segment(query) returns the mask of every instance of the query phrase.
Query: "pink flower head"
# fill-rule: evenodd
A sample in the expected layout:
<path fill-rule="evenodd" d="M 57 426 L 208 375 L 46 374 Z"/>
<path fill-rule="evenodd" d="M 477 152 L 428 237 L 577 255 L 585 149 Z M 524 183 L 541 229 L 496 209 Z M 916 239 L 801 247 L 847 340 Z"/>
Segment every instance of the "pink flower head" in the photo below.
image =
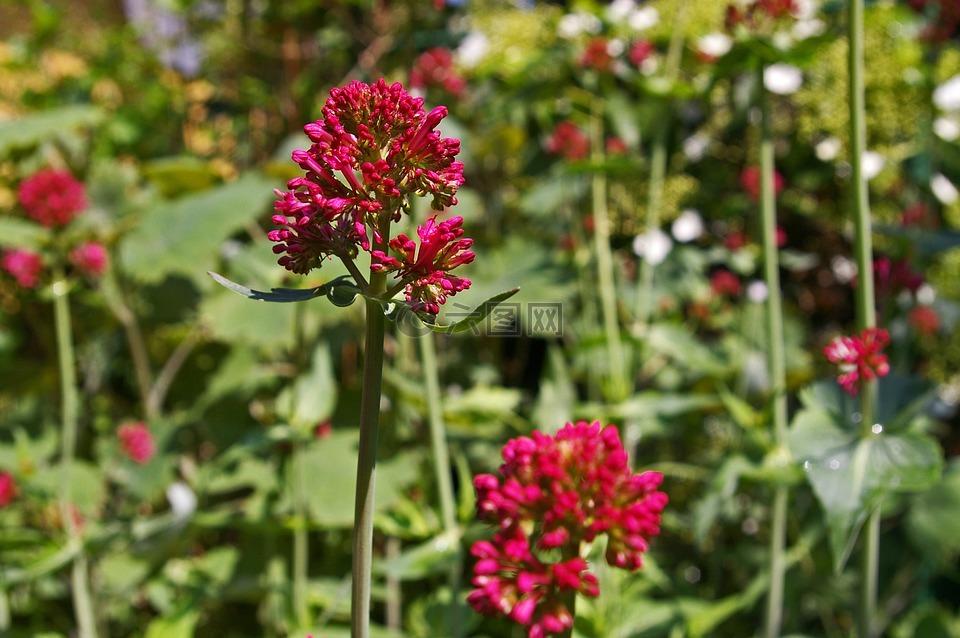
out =
<path fill-rule="evenodd" d="M 648 40 L 642 39 L 634 43 L 631 47 L 628 53 L 628 59 L 634 66 L 639 67 L 654 53 L 655 49 L 654 45 Z"/>
<path fill-rule="evenodd" d="M 68 172 L 49 169 L 42 169 L 24 180 L 20 185 L 18 192 L 18 199 L 28 216 L 49 229 L 66 225 L 88 206 L 84 186 Z"/>
<path fill-rule="evenodd" d="M 121 425 L 116 432 L 123 452 L 133 461 L 141 465 L 145 464 L 156 454 L 156 446 L 153 438 L 145 422 L 132 422 Z"/>
<path fill-rule="evenodd" d="M 106 271 L 108 259 L 107 250 L 102 244 L 94 242 L 88 242 L 79 245 L 69 253 L 69 260 L 82 274 L 94 277 L 99 277 Z"/>
<path fill-rule="evenodd" d="M 934 335 L 940 330 L 941 324 L 941 319 L 939 314 L 934 308 L 924 305 L 920 305 L 911 309 L 908 314 L 908 321 L 916 330 L 920 335 Z"/>
<path fill-rule="evenodd" d="M 754 202 L 759 201 L 761 195 L 760 166 L 750 166 L 743 169 L 740 175 L 740 183 L 743 189 Z M 778 171 L 774 171 L 774 190 L 775 196 L 779 196 L 785 187 L 785 182 L 784 178 Z"/>
<path fill-rule="evenodd" d="M 414 311 L 424 311 L 434 314 L 439 313 L 439 306 L 445 302 L 447 297 L 469 288 L 471 280 L 448 274 L 453 268 L 473 261 L 476 254 L 469 250 L 474 240 L 463 237 L 462 217 L 457 216 L 438 223 L 435 216 L 417 229 L 419 244 L 403 233 L 390 240 L 389 246 L 400 258 L 396 258 L 378 250 L 373 251 L 371 269 L 375 271 L 396 272 L 396 277 L 408 282 L 405 289 L 406 300 L 413 304 Z"/>
<path fill-rule="evenodd" d="M 441 47 L 434 47 L 422 53 L 415 61 L 410 73 L 410 85 L 415 88 L 422 89 L 433 87 L 440 87 L 455 96 L 460 96 L 466 88 L 466 80 L 455 70 L 453 55 L 449 49 Z"/>
<path fill-rule="evenodd" d="M 0 507 L 5 507 L 10 504 L 17 495 L 18 489 L 13 475 L 7 471 L 0 471 Z"/>
<path fill-rule="evenodd" d="M 858 395 L 861 379 L 868 380 L 888 375 L 890 367 L 886 357 L 881 351 L 889 342 L 889 334 L 885 329 L 869 328 L 862 331 L 859 336 L 839 336 L 824 348 L 824 353 L 830 362 L 837 364 L 839 372 L 838 381 L 845 391 L 852 396 Z"/>
<path fill-rule="evenodd" d="M 384 240 L 367 228 L 377 228 L 382 218 L 398 220 L 402 211 L 409 210 L 411 196 L 430 196 L 434 210 L 456 204 L 456 193 L 463 182 L 463 164 L 454 160 L 461 147 L 456 138 L 442 138 L 436 128 L 447 113 L 446 107 L 439 106 L 427 113 L 423 107 L 423 99 L 410 96 L 399 83 L 389 85 L 382 79 L 373 84 L 354 82 L 347 86 L 333 89 L 322 111 L 322 119 L 303 127 L 313 145 L 307 150 L 294 151 L 292 157 L 306 172 L 305 176 L 291 180 L 285 193 L 278 190 L 273 222 L 281 228 L 268 234 L 281 265 L 295 273 L 304 274 L 320 266 L 324 258 L 335 255 L 351 259 L 362 249 L 368 252 L 372 244 Z"/>
<path fill-rule="evenodd" d="M 38 284 L 44 266 L 42 258 L 39 254 L 26 249 L 14 249 L 5 252 L 0 260 L 0 266 L 12 276 L 21 287 L 28 288 L 35 288 Z"/>
<path fill-rule="evenodd" d="M 568 161 L 584 160 L 588 155 L 590 143 L 586 134 L 572 121 L 567 120 L 557 123 L 554 131 L 545 144 L 545 148 L 549 153 L 558 154 Z"/>
<path fill-rule="evenodd" d="M 657 472 L 632 473 L 616 428 L 583 421 L 565 426 L 553 437 L 534 430 L 531 436 L 514 438 L 503 447 L 500 477 L 484 474 L 475 477 L 478 518 L 498 526 L 493 543 L 479 541 L 471 552 L 479 559 L 474 569 L 476 589 L 467 600 L 481 613 L 505 615 L 528 627 L 531 636 L 559 632 L 573 623 L 569 612 L 560 602 L 559 592 L 575 590 L 586 596 L 598 595 L 597 581 L 579 556 L 581 545 L 604 533 L 607 537 L 605 558 L 610 565 L 632 570 L 639 569 L 650 538 L 659 534 L 660 515 L 668 500 L 666 494 L 656 491 L 663 477 Z M 551 564 L 537 554 L 559 549 L 562 555 L 576 558 Z"/>
<path fill-rule="evenodd" d="M 901 259 L 895 262 L 886 256 L 881 256 L 874 259 L 873 263 L 874 279 L 877 296 L 883 298 L 897 294 L 902 290 L 907 290 L 915 294 L 925 280 L 923 274 L 912 269 L 907 259 Z"/>

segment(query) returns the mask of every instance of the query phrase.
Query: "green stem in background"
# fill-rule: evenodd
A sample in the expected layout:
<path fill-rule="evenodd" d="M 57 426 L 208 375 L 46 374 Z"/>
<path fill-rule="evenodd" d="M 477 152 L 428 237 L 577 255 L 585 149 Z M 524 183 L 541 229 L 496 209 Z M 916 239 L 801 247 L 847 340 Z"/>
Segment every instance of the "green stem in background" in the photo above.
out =
<path fill-rule="evenodd" d="M 379 423 L 384 357 L 385 319 L 380 303 L 374 299 L 366 298 L 365 302 L 366 316 L 366 328 L 362 392 L 360 415 L 360 432 L 353 542 L 351 632 L 352 638 L 369 638 L 371 598 L 375 471 L 379 432 Z M 386 273 L 374 272 L 370 277 L 368 292 L 375 297 L 382 296 L 386 289 Z M 386 250 L 386 242 L 389 237 L 389 217 L 381 222 L 380 235 L 382 241 L 375 249 Z"/>
<path fill-rule="evenodd" d="M 597 166 L 593 173 L 591 186 L 594 227 L 594 247 L 596 256 L 603 325 L 607 349 L 608 383 L 605 393 L 610 401 L 617 402 L 623 400 L 630 392 L 619 325 L 612 250 L 610 242 L 610 226 L 607 203 L 607 178 L 602 166 L 605 154 L 603 130 L 603 99 L 594 95 L 590 131 L 591 159 Z"/>
<path fill-rule="evenodd" d="M 303 458 L 305 445 L 305 441 L 298 439 L 294 444 L 291 459 L 291 476 L 294 500 L 295 522 L 293 545 L 293 603 L 296 622 L 299 629 L 307 629 L 310 624 L 309 606 L 307 597 L 308 575 L 308 532 L 306 498 L 306 475 Z"/>
<path fill-rule="evenodd" d="M 647 202 L 643 232 L 649 232 L 660 225 L 660 214 L 668 159 L 667 148 L 668 127 L 662 124 L 653 132 Z M 635 329 L 641 334 L 648 326 L 652 310 L 652 303 L 654 276 L 654 265 L 641 258 L 636 304 Z M 675 80 L 679 71 L 689 2 L 683 0 L 677 6 L 672 33 L 665 64 L 664 78 L 670 82 Z"/>
<path fill-rule="evenodd" d="M 61 272 L 56 272 L 52 287 L 59 369 L 61 384 L 62 436 L 61 446 L 60 508 L 63 525 L 71 542 L 81 542 L 79 530 L 74 520 L 72 470 L 76 451 L 78 432 L 79 399 L 77 390 L 76 365 L 73 341 L 69 300 L 69 285 Z M 88 567 L 85 553 L 81 549 L 72 561 L 71 588 L 74 611 L 78 625 L 80 638 L 97 638 L 96 620 L 89 585 Z"/>
<path fill-rule="evenodd" d="M 856 309 L 860 330 L 876 327 L 875 299 L 872 272 L 872 229 L 867 187 L 862 170 L 862 158 L 866 148 L 866 130 L 864 76 L 864 0 L 848 0 L 848 77 L 849 141 L 852 199 L 855 228 L 854 250 L 859 276 L 856 291 Z M 860 613 L 858 623 L 859 638 L 872 638 L 876 635 L 874 625 L 877 608 L 880 507 L 876 506 L 869 512 L 863 548 L 863 565 Z M 873 410 L 877 394 L 876 380 L 861 383 L 861 425 L 864 436 L 872 436 Z"/>
<path fill-rule="evenodd" d="M 433 332 L 429 332 L 418 339 L 419 343 L 423 378 L 427 397 L 428 418 L 436 481 L 438 490 L 444 531 L 450 543 L 459 542 L 459 532 L 456 514 L 456 506 L 450 472 L 450 459 L 442 410 L 442 401 L 439 380 L 439 370 L 437 362 L 435 336 Z M 454 562 L 448 575 L 451 592 L 451 611 L 450 626 L 454 633 L 454 638 L 460 638 L 463 634 L 463 623 L 460 617 L 459 589 L 462 572 L 462 561 L 458 558 Z"/>
<path fill-rule="evenodd" d="M 776 239 L 776 210 L 774 177 L 775 169 L 774 142 L 770 129 L 769 97 L 763 85 L 763 63 L 758 65 L 757 79 L 761 115 L 760 130 L 761 233 L 762 237 L 764 277 L 768 292 L 766 302 L 767 354 L 771 393 L 774 449 L 778 452 L 784 447 L 788 421 L 783 319 L 781 300 L 778 255 Z M 784 580 L 784 551 L 788 494 L 786 486 L 778 485 L 775 490 L 770 547 L 771 563 L 770 586 L 768 595 L 764 635 L 768 638 L 779 636 L 782 620 Z"/>

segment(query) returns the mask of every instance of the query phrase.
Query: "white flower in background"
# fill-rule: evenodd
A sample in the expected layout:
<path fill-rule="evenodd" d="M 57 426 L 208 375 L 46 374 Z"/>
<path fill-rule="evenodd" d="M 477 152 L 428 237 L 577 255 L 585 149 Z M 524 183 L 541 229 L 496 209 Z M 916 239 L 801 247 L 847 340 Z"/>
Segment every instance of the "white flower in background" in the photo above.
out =
<path fill-rule="evenodd" d="M 881 171 L 885 164 L 885 158 L 879 153 L 872 151 L 865 151 L 861 159 L 861 167 L 863 178 L 869 180 L 877 176 Z"/>
<path fill-rule="evenodd" d="M 483 32 L 477 31 L 472 31 L 462 41 L 456 51 L 456 58 L 459 64 L 467 68 L 472 68 L 478 65 L 488 53 L 489 49 L 489 39 Z"/>
<path fill-rule="evenodd" d="M 682 151 L 689 162 L 699 162 L 703 157 L 710 143 L 709 136 L 698 133 L 685 139 L 682 144 Z"/>
<path fill-rule="evenodd" d="M 848 258 L 843 256 L 834 256 L 830 263 L 832 272 L 836 281 L 841 284 L 846 284 L 853 280 L 857 274 L 857 267 L 855 262 Z"/>
<path fill-rule="evenodd" d="M 826 25 L 822 20 L 816 19 L 804 19 L 796 21 L 791 30 L 791 34 L 796 40 L 800 41 L 820 35 L 826 31 Z"/>
<path fill-rule="evenodd" d="M 197 507 L 197 496 L 187 484 L 181 481 L 178 481 L 171 484 L 166 490 L 166 496 L 169 502 L 174 515 L 178 519 L 184 519 L 192 515 Z"/>
<path fill-rule="evenodd" d="M 626 47 L 622 39 L 616 38 L 612 38 L 607 41 L 606 51 L 611 57 L 616 58 L 623 54 L 626 48 Z"/>
<path fill-rule="evenodd" d="M 560 20 L 558 24 L 558 35 L 566 39 L 573 39 L 585 33 L 592 34 L 599 33 L 602 27 L 602 23 L 599 17 L 592 14 L 584 12 L 565 14 Z"/>
<path fill-rule="evenodd" d="M 943 204 L 948 205 L 955 203 L 960 197 L 960 193 L 954 184 L 946 177 L 942 173 L 937 173 L 930 179 L 930 184 L 931 190 L 936 198 Z"/>
<path fill-rule="evenodd" d="M 733 39 L 724 33 L 714 32 L 701 37 L 698 41 L 698 50 L 703 54 L 715 58 L 721 57 L 732 49 Z"/>
<path fill-rule="evenodd" d="M 812 20 L 817 16 L 819 9 L 819 3 L 813 0 L 793 0 L 793 14 L 796 19 L 801 21 L 808 20 Z"/>
<path fill-rule="evenodd" d="M 939 117 L 934 120 L 932 127 L 935 134 L 942 139 L 949 142 L 955 141 L 960 135 L 960 122 L 955 119 L 944 117 Z"/>
<path fill-rule="evenodd" d="M 933 93 L 933 102 L 941 111 L 960 111 L 960 75 L 956 75 L 939 86 Z"/>
<path fill-rule="evenodd" d="M 780 95 L 789 95 L 794 93 L 799 90 L 803 83 L 803 76 L 800 69 L 792 65 L 781 63 L 777 63 L 768 66 L 764 69 L 763 80 L 765 88 L 771 92 Z"/>
<path fill-rule="evenodd" d="M 679 242 L 683 243 L 695 240 L 701 236 L 705 231 L 703 220 L 699 213 L 693 209 L 685 209 L 673 222 L 671 228 L 671 232 L 674 238 Z"/>
<path fill-rule="evenodd" d="M 614 0 L 607 8 L 606 12 L 608 19 L 612 22 L 617 22 L 626 21 L 629 17 L 637 8 L 635 0 Z"/>
<path fill-rule="evenodd" d="M 838 155 L 841 149 L 841 141 L 837 138 L 832 136 L 824 139 L 817 143 L 815 147 L 815 151 L 817 158 L 825 162 L 833 161 Z"/>
<path fill-rule="evenodd" d="M 746 291 L 746 295 L 749 300 L 754 303 L 762 303 L 766 301 L 768 296 L 768 288 L 765 282 L 761 280 L 753 280 L 747 286 Z"/>
<path fill-rule="evenodd" d="M 660 229 L 655 229 L 646 233 L 636 236 L 633 242 L 633 250 L 635 254 L 642 258 L 649 264 L 654 266 L 658 265 L 664 261 L 672 248 L 673 243 L 669 235 L 668 235 Z"/>
<path fill-rule="evenodd" d="M 636 9 L 628 18 L 628 23 L 631 28 L 637 31 L 642 31 L 650 28 L 658 24 L 660 20 L 660 16 L 658 11 L 655 7 L 644 6 L 646 7 Z"/>
<path fill-rule="evenodd" d="M 937 295 L 934 287 L 928 283 L 925 282 L 919 286 L 916 292 L 916 299 L 919 304 L 931 306 L 936 300 Z"/>

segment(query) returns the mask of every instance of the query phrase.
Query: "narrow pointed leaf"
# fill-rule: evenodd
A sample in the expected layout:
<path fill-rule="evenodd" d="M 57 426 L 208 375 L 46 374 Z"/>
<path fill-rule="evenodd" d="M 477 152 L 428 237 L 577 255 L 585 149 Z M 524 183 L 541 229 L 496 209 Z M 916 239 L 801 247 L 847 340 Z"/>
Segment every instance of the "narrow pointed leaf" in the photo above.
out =
<path fill-rule="evenodd" d="M 242 296 L 257 300 L 280 303 L 303 301 L 321 296 L 327 293 L 327 285 L 322 285 L 314 288 L 302 289 L 272 288 L 270 292 L 259 291 L 248 288 L 230 280 L 212 271 L 208 271 L 209 275 L 222 286 Z"/>

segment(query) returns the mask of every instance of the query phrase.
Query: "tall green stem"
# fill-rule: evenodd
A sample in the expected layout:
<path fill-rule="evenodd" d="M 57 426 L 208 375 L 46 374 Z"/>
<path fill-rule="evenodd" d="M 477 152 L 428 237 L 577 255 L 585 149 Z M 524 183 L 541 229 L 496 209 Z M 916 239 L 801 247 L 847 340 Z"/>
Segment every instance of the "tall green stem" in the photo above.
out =
<path fill-rule="evenodd" d="M 380 409 L 384 355 L 385 317 L 379 302 L 369 298 L 365 300 L 366 314 L 366 328 L 362 396 L 361 400 L 359 453 L 357 474 L 352 569 L 353 578 L 352 595 L 351 624 L 352 638 L 369 638 L 374 505 L 375 468 L 378 443 Z M 368 291 L 373 296 L 382 295 L 386 289 L 386 273 L 371 273 Z M 384 243 L 389 236 L 389 228 L 380 228 Z M 383 250 L 386 246 L 377 246 Z"/>
<path fill-rule="evenodd" d="M 607 203 L 607 181 L 605 172 L 599 168 L 593 172 L 591 188 L 594 225 L 594 246 L 597 262 L 597 271 L 601 301 L 602 317 L 607 349 L 607 358 L 609 367 L 606 392 L 607 397 L 614 402 L 623 400 L 630 391 L 620 332 L 614 274 L 613 256 L 610 241 L 610 227 Z M 590 132 L 591 148 L 591 158 L 599 167 L 604 160 L 603 115 L 603 99 L 596 95 L 592 101 L 593 107 Z"/>
<path fill-rule="evenodd" d="M 776 209 L 774 179 L 775 167 L 774 142 L 770 127 L 769 97 L 763 85 L 763 64 L 759 64 L 757 76 L 761 117 L 760 130 L 761 231 L 762 235 L 764 279 L 768 290 L 766 304 L 767 352 L 771 391 L 774 448 L 779 451 L 784 445 L 788 421 L 783 321 L 776 235 Z M 785 563 L 784 554 L 788 494 L 786 486 L 778 485 L 775 490 L 770 544 L 771 574 L 765 622 L 765 637 L 772 638 L 779 636 L 782 620 Z"/>
<path fill-rule="evenodd" d="M 61 384 L 61 399 L 62 419 L 60 507 L 62 520 L 71 544 L 82 544 L 81 534 L 74 520 L 72 469 L 76 453 L 79 406 L 79 399 L 77 391 L 76 366 L 72 332 L 69 299 L 69 286 L 61 272 L 56 272 L 52 287 L 59 369 Z M 85 552 L 81 549 L 73 559 L 71 576 L 73 605 L 81 638 L 97 638 L 96 620 L 89 587 L 88 567 Z"/>
<path fill-rule="evenodd" d="M 876 326 L 875 299 L 872 274 L 872 242 L 871 219 L 867 188 L 862 169 L 862 159 L 866 146 L 866 135 L 864 83 L 864 4 L 863 0 L 848 0 L 848 69 L 849 91 L 848 95 L 851 179 L 852 199 L 855 227 L 854 253 L 859 275 L 859 283 L 856 290 L 856 308 L 860 330 Z M 876 505 L 869 513 L 863 550 L 863 564 L 861 602 L 858 631 L 860 638 L 872 638 L 876 635 L 874 625 L 877 601 L 878 581 L 880 508 Z M 860 399 L 861 425 L 864 436 L 870 436 L 873 423 L 873 408 L 877 393 L 876 380 L 862 382 Z"/>
<path fill-rule="evenodd" d="M 298 439 L 294 444 L 290 468 L 294 497 L 295 523 L 293 545 L 293 599 L 294 611 L 297 624 L 300 629 L 305 629 L 310 625 L 309 609 L 307 597 L 308 571 L 308 533 L 305 485 L 306 475 L 303 458 L 305 442 Z"/>
<path fill-rule="evenodd" d="M 667 142 L 668 126 L 661 125 L 653 132 L 647 202 L 644 225 L 644 233 L 660 226 L 660 212 L 668 159 Z M 688 4 L 687 0 L 681 0 L 677 7 L 664 70 L 664 78 L 672 82 L 678 75 L 684 38 Z M 635 327 L 640 332 L 645 331 L 651 315 L 654 277 L 654 265 L 645 260 L 641 260 L 637 294 Z"/>
<path fill-rule="evenodd" d="M 440 502 L 443 525 L 448 541 L 452 543 L 457 542 L 459 535 L 454 494 L 450 472 L 450 458 L 442 412 L 442 406 L 436 350 L 435 335 L 431 332 L 422 336 L 419 340 L 423 377 L 427 397 L 428 417 L 435 472 Z M 450 625 L 455 638 L 462 636 L 463 624 L 459 616 L 460 607 L 458 603 L 460 579 L 463 570 L 460 559 L 454 561 L 448 576 L 452 599 Z"/>

